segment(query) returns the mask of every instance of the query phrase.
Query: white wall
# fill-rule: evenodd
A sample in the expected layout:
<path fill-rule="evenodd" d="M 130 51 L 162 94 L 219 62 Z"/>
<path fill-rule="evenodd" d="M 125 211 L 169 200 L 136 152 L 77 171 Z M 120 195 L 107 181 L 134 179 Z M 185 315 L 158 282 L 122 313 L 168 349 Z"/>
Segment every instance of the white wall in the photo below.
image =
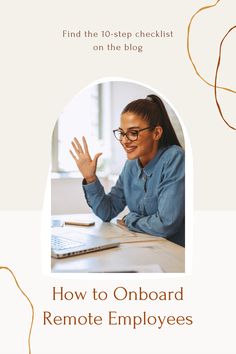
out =
<path fill-rule="evenodd" d="M 51 215 L 62 214 L 87 213 L 91 212 L 91 210 L 88 206 L 86 202 L 82 188 L 82 178 L 68 178 L 64 177 L 60 178 L 51 178 Z M 109 191 L 113 182 L 107 178 L 100 178 L 100 180 L 105 189 L 106 193 Z"/>

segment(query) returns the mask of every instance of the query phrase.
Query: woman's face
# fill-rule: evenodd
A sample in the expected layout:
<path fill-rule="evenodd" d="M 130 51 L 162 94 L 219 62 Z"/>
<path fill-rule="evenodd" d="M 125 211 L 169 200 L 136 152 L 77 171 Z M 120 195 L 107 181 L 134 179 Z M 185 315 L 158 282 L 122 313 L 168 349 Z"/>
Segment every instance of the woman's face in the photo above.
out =
<path fill-rule="evenodd" d="M 127 158 L 130 160 L 136 159 L 138 158 L 143 167 L 149 162 L 149 161 L 153 159 L 157 152 L 158 148 L 158 140 L 162 133 L 162 127 L 157 127 L 151 132 L 149 129 L 142 131 L 138 134 L 138 139 L 134 141 L 129 141 L 125 135 L 122 139 L 121 143 L 123 147 L 127 154 Z M 120 125 L 119 129 L 125 133 L 142 129 L 146 128 L 150 126 L 150 124 L 138 115 L 131 112 L 127 112 L 121 115 Z"/>

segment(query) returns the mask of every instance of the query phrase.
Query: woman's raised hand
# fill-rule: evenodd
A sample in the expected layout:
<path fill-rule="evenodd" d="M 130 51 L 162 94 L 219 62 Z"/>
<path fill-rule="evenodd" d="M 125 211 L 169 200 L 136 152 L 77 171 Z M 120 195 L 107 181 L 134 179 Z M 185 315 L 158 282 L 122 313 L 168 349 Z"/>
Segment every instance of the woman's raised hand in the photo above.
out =
<path fill-rule="evenodd" d="M 83 149 L 77 138 L 74 138 L 72 142 L 72 147 L 73 145 L 74 152 L 73 153 L 70 149 L 70 154 L 71 154 L 76 163 L 78 168 L 88 184 L 89 183 L 96 181 L 96 171 L 98 158 L 103 154 L 101 153 L 97 153 L 92 160 L 90 156 L 87 143 L 85 137 L 82 137 L 83 147 Z"/>

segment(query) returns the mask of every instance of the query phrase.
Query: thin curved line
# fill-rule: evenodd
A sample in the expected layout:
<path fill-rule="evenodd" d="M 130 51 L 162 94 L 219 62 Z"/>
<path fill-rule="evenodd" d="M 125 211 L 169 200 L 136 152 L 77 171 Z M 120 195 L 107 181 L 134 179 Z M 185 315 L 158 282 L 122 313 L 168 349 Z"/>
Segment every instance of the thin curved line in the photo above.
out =
<path fill-rule="evenodd" d="M 215 87 L 215 86 L 206 80 L 199 72 L 192 58 L 190 50 L 190 31 L 193 20 L 198 13 L 205 10 L 216 6 L 220 1 L 221 0 L 217 0 L 215 4 L 207 6 L 205 6 L 201 8 L 196 12 L 193 15 L 190 20 L 187 31 L 187 50 L 190 61 L 198 77 L 209 86 L 211 87 Z M 225 87 L 221 86 L 217 86 L 218 89 L 220 89 L 234 93 L 236 93 L 236 91 L 232 89 Z"/>
<path fill-rule="evenodd" d="M 0 270 L 3 269 L 3 270 L 7 270 L 12 276 L 16 284 L 16 285 L 25 298 L 27 299 L 30 304 L 32 312 L 31 321 L 31 323 L 28 338 L 28 346 L 29 354 L 31 354 L 31 347 L 30 342 L 32 330 L 34 319 L 34 309 L 33 305 L 31 301 L 24 291 L 23 291 L 18 282 L 16 278 L 16 277 L 11 269 L 5 266 L 0 266 Z"/>
<path fill-rule="evenodd" d="M 224 41 L 229 34 L 232 30 L 236 29 L 236 25 L 232 27 L 231 27 L 221 41 L 219 49 L 219 55 L 216 70 L 215 75 L 214 92 L 215 99 L 217 107 L 221 116 L 223 120 L 227 125 L 229 127 L 234 130 L 236 130 L 236 127 L 230 125 L 223 115 L 221 107 L 218 101 L 217 94 L 217 85 L 218 73 L 220 65 L 221 60 L 222 46 Z"/>

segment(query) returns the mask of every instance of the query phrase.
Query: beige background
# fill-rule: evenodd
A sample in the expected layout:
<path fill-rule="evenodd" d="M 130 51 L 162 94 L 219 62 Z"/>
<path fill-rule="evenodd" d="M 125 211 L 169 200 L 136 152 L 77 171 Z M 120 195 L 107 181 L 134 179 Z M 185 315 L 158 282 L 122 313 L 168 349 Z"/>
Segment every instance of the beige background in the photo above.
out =
<path fill-rule="evenodd" d="M 195 1 L 184 0 L 174 1 L 102 1 L 96 2 L 68 1 L 7 1 L 1 11 L 1 21 L 3 41 L 1 48 L 1 114 L 0 147 L 1 161 L 0 208 L 6 211 L 1 213 L 1 235 L 0 262 L 14 270 L 23 289 L 28 294 L 35 306 L 35 323 L 32 336 L 32 354 L 124 353 L 140 353 L 233 354 L 235 350 L 234 328 L 235 308 L 235 182 L 236 178 L 235 157 L 235 133 L 225 126 L 220 118 L 214 102 L 213 92 L 197 78 L 188 59 L 186 49 L 186 32 L 189 19 L 198 8 L 212 2 L 207 0 Z M 42 228 L 42 210 L 50 160 L 51 133 L 58 116 L 70 99 L 88 84 L 105 77 L 120 77 L 138 81 L 157 90 L 174 106 L 187 130 L 193 151 L 194 177 L 194 196 L 195 210 L 193 239 L 189 234 L 187 254 L 189 273 L 178 277 L 170 275 L 126 275 L 105 277 L 93 275 L 53 276 L 49 274 L 49 249 L 47 233 L 48 228 Z M 131 290 L 140 286 L 149 289 L 173 290 L 183 285 L 185 292 L 185 300 L 177 306 L 173 304 L 163 305 L 155 304 L 125 303 L 119 310 L 126 313 L 146 310 L 152 313 L 190 315 L 194 316 L 194 325 L 187 328 L 173 327 L 158 332 L 153 328 L 143 327 L 136 331 L 125 328 L 103 327 L 99 329 L 86 327 L 82 329 L 42 327 L 42 311 L 49 309 L 59 314 L 98 311 L 97 305 L 88 301 L 81 306 L 75 303 L 70 305 L 54 304 L 51 300 L 51 288 L 56 285 L 72 289 L 90 289 L 95 286 L 107 290 L 119 285 L 128 286 Z M 95 53 L 90 50 L 90 42 L 83 40 L 66 41 L 61 38 L 63 28 L 99 30 L 106 29 L 128 31 L 139 30 L 152 31 L 160 28 L 173 29 L 175 37 L 170 40 L 148 40 L 143 43 L 144 53 Z M 217 48 L 220 39 L 231 25 L 235 24 L 235 5 L 233 1 L 222 1 L 193 25 L 193 53 L 203 74 L 211 80 L 216 62 Z M 27 353 L 27 326 L 29 322 L 30 309 L 14 288 L 9 276 L 0 272 L 0 314 L 1 352 L 8 354 Z M 219 80 L 226 85 L 235 86 L 233 49 L 235 37 L 232 33 L 225 48 Z M 223 106 L 231 117 L 235 117 L 235 99 L 233 94 Z M 98 308 L 104 315 L 108 309 L 117 309 L 117 304 L 109 302 Z M 49 217 L 50 199 L 45 204 Z"/>
<path fill-rule="evenodd" d="M 187 130 L 193 150 L 195 209 L 234 210 L 236 195 L 235 183 L 236 175 L 234 150 L 236 146 L 235 131 L 230 130 L 221 120 L 214 101 L 213 90 L 204 84 L 195 74 L 187 56 L 186 47 L 186 33 L 188 22 L 192 14 L 201 6 L 212 3 L 208 1 L 201 1 L 197 3 L 193 1 L 147 1 L 143 4 L 133 1 L 110 2 L 105 0 L 97 2 L 64 1 L 36 2 L 24 1 L 20 3 L 8 2 L 2 12 L 2 32 L 4 39 L 2 47 L 1 84 L 1 112 L 2 126 L 0 139 L 1 167 L 0 206 L 2 210 L 41 210 L 50 160 L 50 143 L 53 127 L 60 113 L 73 96 L 86 86 L 99 79 L 114 76 L 134 80 L 151 87 L 167 98 L 177 111 Z M 214 8 L 199 15 L 192 27 L 192 52 L 202 74 L 212 81 L 216 63 L 219 40 L 230 26 L 234 24 L 234 1 L 222 1 Z M 142 41 L 143 53 L 124 52 L 120 53 L 104 52 L 92 52 L 91 45 L 99 43 L 97 39 L 62 39 L 62 29 L 101 31 L 101 30 L 120 31 L 153 31 L 161 29 L 174 31 L 174 39 L 147 39 Z M 235 84 L 233 40 L 235 37 L 233 33 L 226 42 L 220 74 L 222 83 L 231 87 Z M 229 94 L 224 107 L 230 118 L 235 116 L 235 95 Z M 116 43 L 123 44 L 126 40 L 121 40 Z"/>

